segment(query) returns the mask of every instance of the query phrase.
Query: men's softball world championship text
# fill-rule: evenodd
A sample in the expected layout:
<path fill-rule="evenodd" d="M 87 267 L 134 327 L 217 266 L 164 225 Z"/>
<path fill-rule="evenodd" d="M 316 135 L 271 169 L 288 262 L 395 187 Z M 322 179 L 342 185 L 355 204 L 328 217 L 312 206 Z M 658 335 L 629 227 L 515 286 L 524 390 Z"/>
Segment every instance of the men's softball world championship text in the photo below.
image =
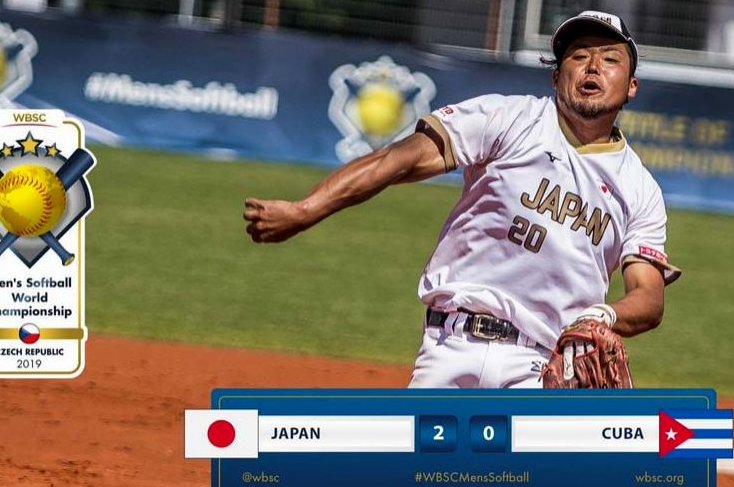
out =
<path fill-rule="evenodd" d="M 86 175 L 96 163 L 94 157 L 85 147 L 84 127 L 58 110 L 11 110 L 0 110 L 0 287 L 0 378 L 74 378 L 84 370 L 87 333 L 85 322 L 85 218 L 93 208 L 92 193 Z"/>

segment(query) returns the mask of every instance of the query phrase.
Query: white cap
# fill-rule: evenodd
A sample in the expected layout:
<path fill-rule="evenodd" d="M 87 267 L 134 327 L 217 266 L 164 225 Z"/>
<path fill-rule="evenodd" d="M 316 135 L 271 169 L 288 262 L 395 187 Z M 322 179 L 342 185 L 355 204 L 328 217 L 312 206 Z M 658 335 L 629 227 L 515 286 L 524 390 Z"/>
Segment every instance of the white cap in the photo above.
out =
<path fill-rule="evenodd" d="M 552 37 L 551 44 L 556 60 L 560 61 L 568 46 L 577 38 L 584 35 L 592 35 L 597 33 L 619 39 L 629 45 L 631 53 L 632 72 L 636 71 L 638 56 L 637 47 L 623 20 L 618 16 L 604 12 L 587 10 L 563 22 L 556 30 Z"/>

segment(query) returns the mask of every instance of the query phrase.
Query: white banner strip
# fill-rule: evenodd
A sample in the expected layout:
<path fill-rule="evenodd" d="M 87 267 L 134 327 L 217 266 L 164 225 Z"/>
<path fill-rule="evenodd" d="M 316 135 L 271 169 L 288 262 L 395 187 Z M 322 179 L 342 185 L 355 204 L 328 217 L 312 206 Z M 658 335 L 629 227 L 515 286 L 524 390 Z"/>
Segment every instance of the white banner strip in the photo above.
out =
<path fill-rule="evenodd" d="M 680 423 L 686 427 L 693 430 L 698 429 L 733 429 L 733 421 L 728 419 L 675 419 Z"/>
<path fill-rule="evenodd" d="M 732 439 L 699 439 L 693 438 L 684 442 L 677 447 L 676 450 L 689 449 L 732 449 Z"/>
<path fill-rule="evenodd" d="M 268 452 L 414 452 L 414 424 L 415 420 L 413 416 L 259 416 L 259 451 L 263 453 Z"/>
<path fill-rule="evenodd" d="M 658 452 L 659 440 L 659 416 L 512 416 L 511 420 L 512 441 L 511 452 Z"/>

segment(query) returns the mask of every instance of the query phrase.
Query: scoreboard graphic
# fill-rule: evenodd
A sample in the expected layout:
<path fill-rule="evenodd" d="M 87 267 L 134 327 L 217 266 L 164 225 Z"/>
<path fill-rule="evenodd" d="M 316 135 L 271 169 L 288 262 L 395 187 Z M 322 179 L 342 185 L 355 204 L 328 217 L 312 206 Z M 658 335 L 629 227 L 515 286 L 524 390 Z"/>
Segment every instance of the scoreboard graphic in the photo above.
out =
<path fill-rule="evenodd" d="M 414 486 L 421 485 L 576 486 L 691 485 L 706 487 L 716 486 L 716 459 L 733 457 L 732 410 L 717 410 L 714 390 L 590 390 L 586 391 L 508 390 L 254 390 L 214 389 L 210 409 L 185 411 L 185 457 L 211 459 L 211 486 L 273 485 L 286 486 Z"/>

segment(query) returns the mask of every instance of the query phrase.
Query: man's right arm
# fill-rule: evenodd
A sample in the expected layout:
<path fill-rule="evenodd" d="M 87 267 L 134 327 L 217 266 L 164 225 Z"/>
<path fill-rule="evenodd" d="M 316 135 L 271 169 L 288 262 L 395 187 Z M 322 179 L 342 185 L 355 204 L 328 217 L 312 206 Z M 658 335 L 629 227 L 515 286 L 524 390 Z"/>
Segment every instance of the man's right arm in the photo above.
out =
<path fill-rule="evenodd" d="M 424 180 L 446 172 L 446 164 L 443 157 L 443 141 L 431 131 L 416 133 L 400 141 L 356 159 L 332 173 L 318 184 L 304 199 L 295 202 L 246 198 L 243 216 L 249 223 L 245 229 L 254 242 L 281 242 L 310 227 L 334 213 L 346 208 L 366 201 L 390 185 Z"/>

